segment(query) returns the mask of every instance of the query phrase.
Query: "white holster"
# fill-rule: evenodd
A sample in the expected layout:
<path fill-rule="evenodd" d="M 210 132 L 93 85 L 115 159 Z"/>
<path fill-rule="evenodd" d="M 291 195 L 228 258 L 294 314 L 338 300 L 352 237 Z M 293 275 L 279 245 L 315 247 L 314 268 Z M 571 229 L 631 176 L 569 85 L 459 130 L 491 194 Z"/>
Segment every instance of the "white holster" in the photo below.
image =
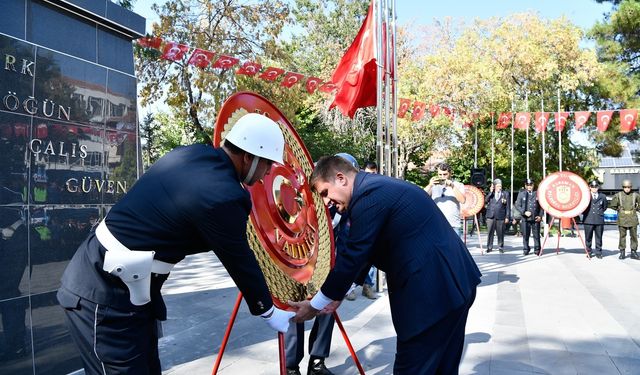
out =
<path fill-rule="evenodd" d="M 96 235 L 101 244 L 107 249 L 104 257 L 103 270 L 111 274 L 119 277 L 125 284 L 129 290 L 131 303 L 137 306 L 143 305 L 151 301 L 150 294 L 151 273 L 168 274 L 175 264 L 168 263 L 153 259 L 156 251 L 138 251 L 130 250 L 117 240 L 110 231 L 103 220 L 96 229 Z"/>

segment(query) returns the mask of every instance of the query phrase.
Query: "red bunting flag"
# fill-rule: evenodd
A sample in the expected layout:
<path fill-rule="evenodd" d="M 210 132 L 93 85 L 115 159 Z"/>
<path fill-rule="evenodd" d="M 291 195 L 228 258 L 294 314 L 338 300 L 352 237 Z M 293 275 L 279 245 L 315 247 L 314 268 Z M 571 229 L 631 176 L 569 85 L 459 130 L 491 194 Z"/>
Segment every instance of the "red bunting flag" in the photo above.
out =
<path fill-rule="evenodd" d="M 284 73 L 284 69 L 273 67 L 267 67 L 263 72 L 263 73 L 258 77 L 268 81 L 273 81 L 278 77 Z"/>
<path fill-rule="evenodd" d="M 161 58 L 168 60 L 174 61 L 178 61 L 182 59 L 189 49 L 188 45 L 179 44 L 175 42 L 167 42 L 164 47 L 163 52 Z"/>
<path fill-rule="evenodd" d="M 317 89 L 323 82 L 320 78 L 314 77 L 308 77 L 305 84 L 306 91 L 310 94 L 313 94 Z"/>
<path fill-rule="evenodd" d="M 228 69 L 232 67 L 238 63 L 239 61 L 240 60 L 234 57 L 225 55 L 222 55 L 218 57 L 218 58 L 213 64 L 214 69 L 215 68 L 222 69 Z"/>
<path fill-rule="evenodd" d="M 262 66 L 261 64 L 250 61 L 245 61 L 241 66 L 241 67 L 236 70 L 236 74 L 240 74 L 249 76 L 253 76 L 255 75 L 261 70 Z"/>
<path fill-rule="evenodd" d="M 304 77 L 302 74 L 291 72 L 287 72 L 282 81 L 281 85 L 285 87 L 290 88 L 297 83 Z"/>
<path fill-rule="evenodd" d="M 613 111 L 598 111 L 597 114 L 597 127 L 598 131 L 602 132 L 606 131 L 611 121 L 613 115 Z"/>
<path fill-rule="evenodd" d="M 431 104 L 429 107 L 429 112 L 432 118 L 434 118 L 438 116 L 440 112 L 440 106 L 436 104 Z"/>
<path fill-rule="evenodd" d="M 538 132 L 544 132 L 546 131 L 550 116 L 550 113 L 546 112 L 535 112 L 534 116 L 535 124 L 535 130 Z"/>
<path fill-rule="evenodd" d="M 157 37 L 144 37 L 137 40 L 137 41 L 140 46 L 144 48 L 150 48 L 159 49 L 161 45 L 163 40 L 161 38 Z"/>
<path fill-rule="evenodd" d="M 411 116 L 412 121 L 420 121 L 424 116 L 426 107 L 426 103 L 415 101 L 413 106 L 412 117 Z"/>
<path fill-rule="evenodd" d="M 495 128 L 499 130 L 507 128 L 510 125 L 512 113 L 511 112 L 507 112 L 505 113 L 501 113 L 499 117 Z"/>
<path fill-rule="evenodd" d="M 399 107 L 397 113 L 398 118 L 404 118 L 412 102 L 408 99 L 400 98 L 399 103 Z"/>
<path fill-rule="evenodd" d="M 558 131 L 563 131 L 565 127 L 567 121 L 570 114 L 569 112 L 558 112 L 556 113 L 555 114 L 555 130 Z"/>
<path fill-rule="evenodd" d="M 574 117 L 575 115 L 575 129 L 579 130 L 581 128 L 585 125 L 588 120 L 590 116 L 590 111 L 581 111 L 579 112 L 575 112 Z"/>
<path fill-rule="evenodd" d="M 322 84 L 319 88 L 320 91 L 326 93 L 331 93 L 337 89 L 337 86 L 334 84 L 330 82 L 325 82 L 327 83 Z"/>
<path fill-rule="evenodd" d="M 632 131 L 636 128 L 637 114 L 638 116 L 637 109 L 624 109 L 620 111 L 620 133 L 626 133 Z"/>
<path fill-rule="evenodd" d="M 337 86 L 338 90 L 330 109 L 337 106 L 343 114 L 353 118 L 357 109 L 370 106 L 375 106 L 377 102 L 377 70 L 375 44 L 375 20 L 373 14 L 373 2 L 371 2 L 367 15 L 355 39 L 340 61 L 332 76 L 331 82 Z"/>
<path fill-rule="evenodd" d="M 525 130 L 530 127 L 530 113 L 528 112 L 517 112 L 515 118 L 514 128 L 518 129 Z"/>
<path fill-rule="evenodd" d="M 188 64 L 196 66 L 203 69 L 207 67 L 211 61 L 214 55 L 215 54 L 211 51 L 196 48 L 193 52 L 191 56 L 188 61 Z"/>

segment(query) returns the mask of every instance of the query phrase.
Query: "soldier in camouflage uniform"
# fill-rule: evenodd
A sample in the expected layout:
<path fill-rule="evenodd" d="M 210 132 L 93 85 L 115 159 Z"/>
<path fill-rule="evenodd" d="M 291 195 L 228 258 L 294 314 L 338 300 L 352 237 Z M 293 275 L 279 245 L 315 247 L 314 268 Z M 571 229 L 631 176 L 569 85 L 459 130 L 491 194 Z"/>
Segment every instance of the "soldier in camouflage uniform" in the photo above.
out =
<path fill-rule="evenodd" d="M 609 207 L 618 211 L 618 219 L 617 223 L 619 228 L 619 244 L 620 254 L 619 259 L 625 259 L 626 239 L 627 231 L 630 231 L 630 243 L 631 253 L 630 257 L 633 259 L 639 259 L 637 252 L 638 243 L 637 238 L 637 234 L 638 218 L 636 212 L 640 210 L 640 194 L 631 191 L 632 185 L 630 180 L 624 180 L 622 184 L 623 191 L 614 195 Z"/>

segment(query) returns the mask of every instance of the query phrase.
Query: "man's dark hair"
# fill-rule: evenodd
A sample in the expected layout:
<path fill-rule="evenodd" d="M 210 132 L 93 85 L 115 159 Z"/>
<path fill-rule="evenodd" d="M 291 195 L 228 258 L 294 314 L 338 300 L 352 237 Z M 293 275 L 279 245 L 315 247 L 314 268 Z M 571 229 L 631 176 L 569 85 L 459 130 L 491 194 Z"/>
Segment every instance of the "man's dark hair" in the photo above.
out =
<path fill-rule="evenodd" d="M 229 141 L 227 140 L 225 140 L 223 144 L 223 147 L 228 150 L 233 154 L 235 155 L 239 155 L 243 153 L 245 153 L 245 151 L 240 148 Z"/>
<path fill-rule="evenodd" d="M 451 168 L 449 164 L 444 162 L 442 162 L 436 165 L 436 169 L 439 170 L 446 171 L 450 173 L 452 172 Z"/>
<path fill-rule="evenodd" d="M 320 181 L 329 181 L 336 173 L 351 174 L 357 173 L 358 171 L 351 163 L 342 157 L 333 155 L 335 156 L 326 156 L 322 157 L 315 163 L 315 167 L 309 180 L 310 185 L 314 191 L 315 184 Z"/>
<path fill-rule="evenodd" d="M 373 169 L 378 170 L 378 166 L 376 162 L 374 161 L 367 161 L 365 164 L 365 169 Z"/>

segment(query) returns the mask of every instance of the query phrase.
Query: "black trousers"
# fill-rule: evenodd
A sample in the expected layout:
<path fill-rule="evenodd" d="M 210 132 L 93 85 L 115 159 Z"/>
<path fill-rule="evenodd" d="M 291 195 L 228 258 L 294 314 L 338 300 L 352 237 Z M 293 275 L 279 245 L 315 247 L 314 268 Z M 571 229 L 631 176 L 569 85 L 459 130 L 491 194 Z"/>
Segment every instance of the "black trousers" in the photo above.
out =
<path fill-rule="evenodd" d="M 529 243 L 529 237 L 533 236 L 534 247 L 534 251 L 539 251 L 541 247 L 540 242 L 540 222 L 522 220 L 521 224 L 523 239 L 523 248 L 526 252 L 530 250 Z"/>
<path fill-rule="evenodd" d="M 499 249 L 504 247 L 504 240 L 505 224 L 504 219 L 487 218 L 488 237 L 487 242 L 487 249 L 492 249 L 493 246 L 494 234 L 497 233 L 497 240 Z"/>
<path fill-rule="evenodd" d="M 311 357 L 321 358 L 325 358 L 329 357 L 333 329 L 335 320 L 333 315 L 318 315 L 315 319 L 309 337 L 308 351 Z M 298 323 L 294 324 L 290 324 L 288 330 L 285 335 L 285 347 L 286 367 L 293 369 L 298 367 L 304 356 L 304 323 Z"/>
<path fill-rule="evenodd" d="M 405 341 L 398 340 L 393 372 L 394 375 L 424 375 L 437 374 L 441 375 L 458 374 L 459 365 L 464 346 L 465 328 L 469 310 L 475 299 L 476 292 L 475 290 L 466 304 L 450 313 L 438 322 L 421 333 Z"/>
<path fill-rule="evenodd" d="M 74 341 L 79 350 L 86 375 L 102 374 L 161 375 L 161 369 L 158 351 L 158 323 L 151 310 L 135 312 L 121 311 L 80 298 L 78 302 L 70 306 L 64 306 L 67 325 Z"/>
<path fill-rule="evenodd" d="M 596 252 L 602 254 L 602 240 L 603 234 L 604 224 L 584 224 L 585 236 L 585 240 L 587 249 L 591 252 L 592 250 L 592 240 L 595 232 L 595 238 Z"/>

